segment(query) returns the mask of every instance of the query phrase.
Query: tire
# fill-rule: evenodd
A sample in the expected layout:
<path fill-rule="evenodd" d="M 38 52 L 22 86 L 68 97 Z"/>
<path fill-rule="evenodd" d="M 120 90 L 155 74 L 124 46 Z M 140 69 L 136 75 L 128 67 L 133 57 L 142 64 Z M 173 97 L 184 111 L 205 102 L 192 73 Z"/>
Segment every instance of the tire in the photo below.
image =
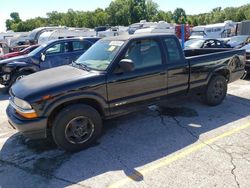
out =
<path fill-rule="evenodd" d="M 215 75 L 217 76 L 212 77 L 207 87 L 206 88 L 205 92 L 202 97 L 204 103 L 210 106 L 215 106 L 221 104 L 225 97 L 226 97 L 227 91 L 227 82 L 225 77 L 220 75 Z"/>
<path fill-rule="evenodd" d="M 58 147 L 63 149 L 67 151 L 74 152 L 79 151 L 88 147 L 97 140 L 97 138 L 101 135 L 102 129 L 102 121 L 99 113 L 95 109 L 90 106 L 82 104 L 76 104 L 63 108 L 55 118 L 52 124 L 52 134 L 54 141 L 58 146 Z"/>

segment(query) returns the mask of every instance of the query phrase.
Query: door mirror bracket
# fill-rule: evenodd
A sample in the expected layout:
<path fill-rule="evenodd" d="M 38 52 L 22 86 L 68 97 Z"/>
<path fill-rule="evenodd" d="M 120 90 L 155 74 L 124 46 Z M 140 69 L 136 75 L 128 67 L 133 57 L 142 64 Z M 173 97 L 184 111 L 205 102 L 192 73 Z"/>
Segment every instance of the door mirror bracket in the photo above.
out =
<path fill-rule="evenodd" d="M 40 56 L 41 61 L 43 61 L 44 63 L 46 56 L 44 53 L 41 53 L 41 58 Z"/>

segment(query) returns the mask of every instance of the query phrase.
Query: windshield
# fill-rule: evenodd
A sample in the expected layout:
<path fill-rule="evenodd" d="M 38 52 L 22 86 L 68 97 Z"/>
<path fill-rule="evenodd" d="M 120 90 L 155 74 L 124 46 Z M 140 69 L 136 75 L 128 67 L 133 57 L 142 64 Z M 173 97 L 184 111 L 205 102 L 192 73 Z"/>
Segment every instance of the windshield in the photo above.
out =
<path fill-rule="evenodd" d="M 186 47 L 191 48 L 201 48 L 201 47 L 204 42 L 204 40 L 198 40 L 192 39 L 194 40 L 190 40 L 186 42 L 185 43 L 184 45 L 186 49 Z"/>
<path fill-rule="evenodd" d="M 192 31 L 191 36 L 204 36 L 206 34 L 202 31 Z"/>
<path fill-rule="evenodd" d="M 47 45 L 45 44 L 44 44 L 40 46 L 34 50 L 29 53 L 28 56 L 33 56 L 41 50 Z"/>
<path fill-rule="evenodd" d="M 105 40 L 101 40 L 96 43 L 91 47 L 82 55 L 76 60 L 76 63 L 81 64 L 91 69 L 102 71 L 106 70 L 109 65 L 121 47 L 124 43 L 124 41 L 115 41 Z"/>
<path fill-rule="evenodd" d="M 236 37 L 232 37 L 229 42 L 235 42 L 239 43 L 244 42 L 247 38 L 249 36 L 234 36 Z"/>

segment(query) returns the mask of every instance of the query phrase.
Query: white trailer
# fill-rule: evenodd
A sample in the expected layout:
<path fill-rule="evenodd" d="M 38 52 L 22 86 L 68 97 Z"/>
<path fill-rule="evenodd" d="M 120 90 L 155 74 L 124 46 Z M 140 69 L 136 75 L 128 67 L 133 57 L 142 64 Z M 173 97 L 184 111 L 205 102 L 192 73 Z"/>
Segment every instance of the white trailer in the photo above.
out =
<path fill-rule="evenodd" d="M 103 31 L 101 31 L 97 32 L 97 36 L 100 37 L 108 37 L 122 35 L 128 35 L 128 27 L 120 26 L 116 26 L 114 27 L 108 28 L 107 30 Z"/>
<path fill-rule="evenodd" d="M 139 29 L 134 32 L 135 34 L 146 33 L 164 33 L 175 34 L 175 25 L 168 23 L 164 21 L 159 21 L 161 22 L 149 22 L 144 24 L 143 28 Z"/>
<path fill-rule="evenodd" d="M 65 38 L 80 37 L 88 37 L 95 36 L 96 34 L 96 32 L 92 29 L 82 29 L 68 28 L 64 28 L 66 29 L 61 29 L 50 31 L 43 32 L 39 37 L 38 40 L 38 44 L 43 44 L 48 42 L 48 41 Z"/>
<path fill-rule="evenodd" d="M 189 39 L 207 38 L 224 38 L 234 36 L 235 34 L 237 23 L 235 22 L 230 21 L 226 21 L 223 23 L 212 24 L 201 26 L 199 26 L 193 27 L 191 35 Z"/>

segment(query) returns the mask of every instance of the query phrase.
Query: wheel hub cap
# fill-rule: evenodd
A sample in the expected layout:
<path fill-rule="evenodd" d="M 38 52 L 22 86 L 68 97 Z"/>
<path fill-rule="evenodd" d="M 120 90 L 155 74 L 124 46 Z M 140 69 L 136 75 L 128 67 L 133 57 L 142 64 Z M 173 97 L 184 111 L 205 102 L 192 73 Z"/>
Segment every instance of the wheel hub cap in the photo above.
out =
<path fill-rule="evenodd" d="M 74 144 L 80 144 L 85 142 L 90 139 L 94 131 L 94 126 L 90 119 L 86 117 L 82 116 L 80 116 L 71 120 L 67 125 L 65 131 L 65 136 L 68 141 Z"/>

